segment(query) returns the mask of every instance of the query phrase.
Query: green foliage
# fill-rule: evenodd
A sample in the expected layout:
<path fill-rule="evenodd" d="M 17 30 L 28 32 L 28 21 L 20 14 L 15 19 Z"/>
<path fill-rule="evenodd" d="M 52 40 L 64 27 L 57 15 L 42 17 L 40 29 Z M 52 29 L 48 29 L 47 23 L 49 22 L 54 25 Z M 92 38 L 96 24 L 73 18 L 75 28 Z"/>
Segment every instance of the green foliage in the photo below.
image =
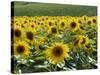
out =
<path fill-rule="evenodd" d="M 12 6 L 12 14 L 13 12 L 15 16 L 44 16 L 42 15 L 47 16 L 80 16 L 85 15 L 92 16 L 97 15 L 96 11 L 97 12 L 96 8 L 98 7 L 94 6 L 87 6 L 77 5 L 73 5 L 59 4 L 44 3 L 37 3 L 33 2 L 35 3 L 32 3 L 28 2 L 30 3 L 26 2 L 14 2 L 14 6 Z M 14 12 L 13 10 L 14 8 Z"/>

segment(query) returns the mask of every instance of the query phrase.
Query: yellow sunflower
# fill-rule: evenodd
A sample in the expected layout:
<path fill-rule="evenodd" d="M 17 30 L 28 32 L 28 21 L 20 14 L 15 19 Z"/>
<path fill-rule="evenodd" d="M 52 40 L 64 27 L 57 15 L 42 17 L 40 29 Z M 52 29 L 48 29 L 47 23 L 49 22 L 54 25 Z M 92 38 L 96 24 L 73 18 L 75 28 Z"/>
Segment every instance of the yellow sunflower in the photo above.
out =
<path fill-rule="evenodd" d="M 88 18 L 87 22 L 86 20 L 87 25 L 88 25 L 92 26 L 93 24 L 93 22 L 91 18 Z"/>
<path fill-rule="evenodd" d="M 29 28 L 34 29 L 36 28 L 36 24 L 34 22 L 30 22 L 29 24 Z"/>
<path fill-rule="evenodd" d="M 65 28 L 67 24 L 67 20 L 64 19 L 60 20 L 59 25 L 60 30 L 61 29 L 64 29 Z"/>
<path fill-rule="evenodd" d="M 47 26 L 52 27 L 50 26 L 54 26 L 54 24 L 55 24 L 53 20 L 48 20 L 47 22 Z"/>
<path fill-rule="evenodd" d="M 29 56 L 30 52 L 30 48 L 28 44 L 24 41 L 17 41 L 16 43 L 15 41 L 14 48 L 14 55 L 18 55 L 26 57 Z"/>
<path fill-rule="evenodd" d="M 14 30 L 13 27 L 11 32 L 12 38 L 14 35 L 14 41 L 16 41 L 22 39 L 23 33 L 23 29 L 19 26 L 14 26 Z"/>
<path fill-rule="evenodd" d="M 47 59 L 53 64 L 57 64 L 65 61 L 64 60 L 64 59 L 70 56 L 69 55 L 68 53 L 69 51 L 68 45 L 61 43 L 54 43 L 54 45 L 48 48 L 45 53 L 46 55 L 46 59 Z"/>
<path fill-rule="evenodd" d="M 69 21 L 69 25 L 68 25 L 70 30 L 72 31 L 76 31 L 79 30 L 80 26 L 78 22 L 74 20 L 70 20 L 72 21 Z"/>
<path fill-rule="evenodd" d="M 92 17 L 91 19 L 93 23 L 93 25 L 97 25 L 97 17 Z"/>
<path fill-rule="evenodd" d="M 17 22 L 14 22 L 14 26 L 21 26 L 21 24 L 18 20 Z"/>
<path fill-rule="evenodd" d="M 88 37 L 81 35 L 77 36 L 76 36 L 74 43 L 74 46 L 77 47 L 85 47 L 89 42 L 89 41 Z"/>
<path fill-rule="evenodd" d="M 49 28 L 48 33 L 56 36 L 57 34 L 58 36 L 58 30 L 56 26 L 53 26 Z"/>
<path fill-rule="evenodd" d="M 27 42 L 31 44 L 34 43 L 35 39 L 35 33 L 36 33 L 35 29 L 33 29 L 29 27 L 30 28 L 27 28 L 24 32 L 24 37 Z"/>

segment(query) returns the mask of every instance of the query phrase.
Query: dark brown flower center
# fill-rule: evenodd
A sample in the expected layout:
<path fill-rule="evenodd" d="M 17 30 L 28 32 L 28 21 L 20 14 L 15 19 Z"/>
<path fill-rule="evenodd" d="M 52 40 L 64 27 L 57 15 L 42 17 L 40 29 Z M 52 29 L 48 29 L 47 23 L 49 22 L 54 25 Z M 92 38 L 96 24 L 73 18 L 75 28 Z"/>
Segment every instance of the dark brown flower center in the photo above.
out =
<path fill-rule="evenodd" d="M 44 21 L 44 18 L 41 20 Z"/>
<path fill-rule="evenodd" d="M 16 47 L 18 48 L 16 49 L 19 54 L 20 52 L 20 54 L 24 52 L 25 50 L 24 46 L 21 45 Z"/>
<path fill-rule="evenodd" d="M 21 27 L 24 28 L 24 25 L 22 23 Z"/>
<path fill-rule="evenodd" d="M 32 28 L 34 28 L 34 25 L 31 25 Z"/>
<path fill-rule="evenodd" d="M 58 57 L 62 55 L 63 53 L 63 51 L 61 47 L 59 46 L 55 47 L 53 49 L 53 54 Z"/>
<path fill-rule="evenodd" d="M 61 25 L 63 28 L 65 24 L 62 22 Z"/>
<path fill-rule="evenodd" d="M 78 23 L 82 23 L 79 19 Z"/>
<path fill-rule="evenodd" d="M 16 37 L 20 37 L 21 35 L 21 31 L 18 29 L 15 30 L 15 35 Z"/>
<path fill-rule="evenodd" d="M 43 23 L 40 24 L 43 25 Z"/>
<path fill-rule="evenodd" d="M 49 22 L 49 26 L 52 26 L 52 22 Z"/>
<path fill-rule="evenodd" d="M 91 23 L 91 21 L 88 21 L 88 25 L 92 24 Z"/>
<path fill-rule="evenodd" d="M 27 32 L 26 35 L 27 39 L 32 40 L 33 40 L 33 33 L 31 32 Z"/>
<path fill-rule="evenodd" d="M 45 19 L 48 20 L 48 17 Z"/>
<path fill-rule="evenodd" d="M 36 23 L 36 21 L 33 22 Z"/>
<path fill-rule="evenodd" d="M 72 28 L 75 28 L 76 27 L 76 23 L 74 22 L 72 22 L 71 25 Z"/>
<path fill-rule="evenodd" d="M 86 17 L 84 17 L 84 20 L 86 20 Z"/>
<path fill-rule="evenodd" d="M 24 21 L 24 24 L 28 22 L 26 21 Z"/>
<path fill-rule="evenodd" d="M 96 23 L 96 20 L 95 19 L 91 20 L 94 22 L 92 23 Z"/>
<path fill-rule="evenodd" d="M 38 25 L 40 25 L 40 23 L 38 21 Z"/>
<path fill-rule="evenodd" d="M 84 27 L 82 26 L 79 27 L 83 30 L 84 30 Z"/>
<path fill-rule="evenodd" d="M 55 28 L 51 28 L 52 33 L 56 34 L 57 33 L 57 29 Z"/>

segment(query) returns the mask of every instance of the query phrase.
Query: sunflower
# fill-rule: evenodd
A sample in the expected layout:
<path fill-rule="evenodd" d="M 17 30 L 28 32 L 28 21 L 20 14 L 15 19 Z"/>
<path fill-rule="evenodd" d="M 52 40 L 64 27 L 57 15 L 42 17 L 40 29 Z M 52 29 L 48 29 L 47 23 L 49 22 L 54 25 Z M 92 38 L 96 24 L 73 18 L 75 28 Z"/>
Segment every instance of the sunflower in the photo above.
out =
<path fill-rule="evenodd" d="M 45 16 L 45 20 L 48 20 L 49 18 L 49 16 Z"/>
<path fill-rule="evenodd" d="M 48 20 L 47 23 L 48 26 L 50 27 L 54 25 L 54 21 L 52 20 Z"/>
<path fill-rule="evenodd" d="M 97 25 L 97 17 L 92 17 L 91 19 L 93 23 L 93 25 Z"/>
<path fill-rule="evenodd" d="M 23 28 L 27 28 L 29 26 L 29 22 L 30 23 L 28 18 L 22 18 L 20 24 L 21 22 L 21 27 Z"/>
<path fill-rule="evenodd" d="M 36 28 L 36 24 L 34 22 L 30 22 L 29 25 L 29 26 L 31 29 L 35 29 Z"/>
<path fill-rule="evenodd" d="M 92 22 L 90 18 L 88 21 L 87 19 L 87 24 L 90 25 L 92 25 Z"/>
<path fill-rule="evenodd" d="M 21 23 L 18 21 L 14 23 L 14 26 L 21 26 Z"/>
<path fill-rule="evenodd" d="M 35 29 L 33 29 L 29 27 L 29 29 L 28 27 L 26 31 L 25 29 L 24 36 L 25 40 L 29 43 L 31 44 L 34 43 L 35 39 L 35 33 L 36 33 Z"/>
<path fill-rule="evenodd" d="M 77 35 L 74 41 L 74 46 L 77 47 L 85 47 L 89 42 L 89 41 L 88 37 L 81 35 L 78 36 Z"/>
<path fill-rule="evenodd" d="M 18 41 L 14 43 L 14 55 L 18 55 L 26 57 L 29 56 L 30 52 L 30 48 L 26 42 L 24 41 Z"/>
<path fill-rule="evenodd" d="M 49 28 L 48 33 L 56 36 L 57 34 L 58 36 L 58 30 L 56 26 L 53 26 Z"/>
<path fill-rule="evenodd" d="M 38 21 L 36 24 L 39 26 L 42 24 Z"/>
<path fill-rule="evenodd" d="M 14 40 L 16 41 L 21 39 L 23 35 L 23 29 L 19 26 L 14 26 L 14 30 L 12 27 L 11 34 L 13 38 L 14 35 Z"/>
<path fill-rule="evenodd" d="M 40 24 L 41 25 L 43 26 L 46 25 L 46 21 L 41 21 Z"/>
<path fill-rule="evenodd" d="M 28 18 L 26 18 L 23 20 L 23 24 L 29 24 L 29 22 Z"/>
<path fill-rule="evenodd" d="M 79 30 L 80 26 L 78 22 L 74 20 L 73 20 L 69 22 L 69 28 L 71 31 L 75 31 Z"/>
<path fill-rule="evenodd" d="M 60 20 L 59 25 L 60 29 L 64 29 L 66 26 L 67 25 L 67 21 L 65 19 L 61 19 L 63 20 Z"/>
<path fill-rule="evenodd" d="M 57 64 L 65 61 L 64 60 L 64 59 L 70 56 L 69 55 L 68 53 L 69 51 L 68 45 L 61 43 L 54 43 L 54 45 L 50 47 L 45 51 L 46 57 L 52 64 Z"/>
<path fill-rule="evenodd" d="M 41 16 L 40 19 L 41 21 L 45 21 L 46 20 L 46 16 Z"/>
<path fill-rule="evenodd" d="M 78 19 L 77 17 L 78 23 L 82 24 L 86 23 L 84 19 L 82 17 L 78 17 Z"/>

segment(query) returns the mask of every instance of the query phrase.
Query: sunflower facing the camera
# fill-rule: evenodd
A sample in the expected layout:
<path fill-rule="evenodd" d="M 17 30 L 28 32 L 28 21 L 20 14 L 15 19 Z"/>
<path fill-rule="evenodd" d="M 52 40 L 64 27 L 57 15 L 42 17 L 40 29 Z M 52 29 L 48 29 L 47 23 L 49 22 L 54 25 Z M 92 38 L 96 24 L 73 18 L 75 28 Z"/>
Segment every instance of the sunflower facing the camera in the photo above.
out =
<path fill-rule="evenodd" d="M 11 32 L 14 38 L 13 37 L 14 41 L 18 41 L 18 40 L 22 39 L 23 33 L 23 29 L 19 26 L 15 26 L 14 29 L 13 27 Z"/>
<path fill-rule="evenodd" d="M 29 27 L 29 28 L 26 29 L 24 33 L 24 37 L 27 42 L 31 44 L 34 43 L 35 39 L 35 31 L 36 33 L 35 29 L 33 29 Z"/>
<path fill-rule="evenodd" d="M 48 33 L 54 35 L 55 36 L 59 34 L 58 29 L 56 26 L 53 26 L 49 28 Z"/>
<path fill-rule="evenodd" d="M 26 57 L 29 56 L 30 52 L 30 46 L 24 41 L 16 41 L 18 42 L 14 43 L 14 55 L 18 55 Z"/>
<path fill-rule="evenodd" d="M 46 51 L 45 53 L 46 55 L 46 59 L 47 59 L 53 64 L 57 64 L 65 61 L 63 60 L 68 57 L 69 57 L 68 51 L 69 53 L 69 49 L 68 45 L 61 43 L 54 43 L 53 46 L 49 47 Z"/>
<path fill-rule="evenodd" d="M 77 20 L 73 20 L 73 19 L 69 21 L 69 25 L 68 26 L 70 30 L 74 32 L 74 31 L 78 31 L 80 27 L 79 22 L 78 24 Z"/>

